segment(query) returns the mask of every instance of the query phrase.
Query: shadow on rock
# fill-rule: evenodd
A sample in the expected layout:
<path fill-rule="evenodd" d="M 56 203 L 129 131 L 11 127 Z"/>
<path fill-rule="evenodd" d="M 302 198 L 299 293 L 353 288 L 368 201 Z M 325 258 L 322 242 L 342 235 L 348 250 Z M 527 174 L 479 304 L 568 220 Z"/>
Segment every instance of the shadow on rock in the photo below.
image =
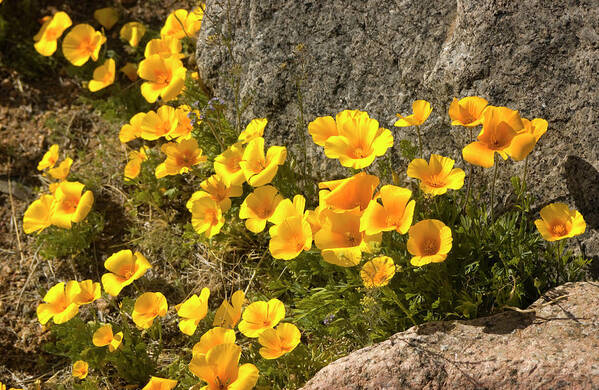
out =
<path fill-rule="evenodd" d="M 565 165 L 565 176 L 569 192 L 573 198 L 576 207 L 584 217 L 589 228 L 595 229 L 599 229 L 599 173 L 593 166 L 583 159 L 572 155 L 567 158 Z"/>
<path fill-rule="evenodd" d="M 416 332 L 419 335 L 431 335 L 435 333 L 440 332 L 446 333 L 449 332 L 455 328 L 455 324 L 452 322 L 438 321 L 440 322 L 434 322 L 426 323 L 422 324 L 417 327 Z"/>
<path fill-rule="evenodd" d="M 483 332 L 490 334 L 509 334 L 518 329 L 523 329 L 532 324 L 536 317 L 535 313 L 531 312 L 506 311 L 492 316 L 476 319 L 469 322 L 470 325 L 484 327 Z"/>

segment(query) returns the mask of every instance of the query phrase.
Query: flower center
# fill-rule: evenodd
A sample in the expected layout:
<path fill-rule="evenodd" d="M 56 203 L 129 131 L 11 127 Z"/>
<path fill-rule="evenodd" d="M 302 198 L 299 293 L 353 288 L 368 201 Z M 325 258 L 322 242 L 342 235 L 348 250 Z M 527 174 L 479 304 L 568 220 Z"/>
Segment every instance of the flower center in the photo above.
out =
<path fill-rule="evenodd" d="M 180 155 L 176 158 L 177 164 L 178 165 L 184 167 L 191 167 L 193 164 L 193 157 L 191 153 L 186 151 Z"/>
<path fill-rule="evenodd" d="M 50 28 L 46 30 L 45 38 L 49 41 L 56 40 L 58 35 L 59 35 L 59 32 L 57 28 Z"/>
<path fill-rule="evenodd" d="M 95 46 L 91 39 L 90 38 L 86 38 L 81 41 L 79 45 L 79 49 L 83 52 L 91 55 L 94 52 Z"/>
<path fill-rule="evenodd" d="M 431 187 L 436 188 L 440 188 L 445 186 L 445 184 L 444 180 L 443 180 L 436 175 L 432 175 L 426 179 L 426 183 Z"/>
<path fill-rule="evenodd" d="M 171 77 L 169 72 L 167 71 L 156 71 L 155 74 L 155 82 L 159 84 L 169 84 L 170 80 Z"/>
<path fill-rule="evenodd" d="M 551 228 L 552 233 L 556 236 L 562 236 L 566 234 L 567 233 L 567 229 L 564 223 L 555 223 Z"/>
<path fill-rule="evenodd" d="M 266 207 L 260 210 L 257 210 L 257 214 L 263 219 L 265 219 L 271 216 L 272 212 L 273 212 L 271 208 Z"/>
<path fill-rule="evenodd" d="M 356 235 L 352 232 L 346 232 L 345 234 L 344 232 L 346 242 L 348 246 L 357 246 L 360 241 Z"/>
<path fill-rule="evenodd" d="M 211 225 L 212 226 L 214 226 L 218 224 L 218 220 L 216 210 L 207 210 L 205 214 L 205 221 Z"/>
<path fill-rule="evenodd" d="M 241 168 L 239 164 L 241 160 L 241 158 L 239 157 L 233 157 L 235 158 L 231 158 L 228 163 L 228 168 L 230 172 L 236 172 L 240 170 Z"/>
<path fill-rule="evenodd" d="M 367 157 L 369 154 L 367 149 L 362 147 L 356 147 L 354 150 L 354 157 L 357 159 L 361 159 Z"/>
<path fill-rule="evenodd" d="M 438 240 L 432 239 L 426 239 L 423 243 L 421 247 L 421 251 L 423 256 L 429 256 L 434 255 L 438 252 L 440 244 Z"/>
<path fill-rule="evenodd" d="M 72 198 L 70 198 L 65 199 L 62 203 L 62 209 L 65 213 L 70 214 L 71 214 L 75 212 L 78 204 L 78 199 L 70 197 Z"/>

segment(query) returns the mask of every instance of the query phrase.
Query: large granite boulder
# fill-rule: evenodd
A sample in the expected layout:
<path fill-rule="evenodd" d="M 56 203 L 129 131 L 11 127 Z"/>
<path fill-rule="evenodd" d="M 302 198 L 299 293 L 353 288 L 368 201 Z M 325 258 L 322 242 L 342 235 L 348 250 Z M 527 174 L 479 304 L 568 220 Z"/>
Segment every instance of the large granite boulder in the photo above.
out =
<path fill-rule="evenodd" d="M 583 238 L 588 255 L 599 254 L 599 247 L 596 230 L 599 226 L 599 50 L 599 2 L 595 0 L 529 1 L 497 0 L 448 0 L 426 1 L 396 0 L 234 0 L 226 1 L 207 0 L 207 13 L 198 42 L 197 57 L 200 74 L 217 96 L 232 102 L 231 70 L 240 76 L 240 94 L 251 100 L 241 120 L 245 124 L 253 117 L 268 117 L 267 137 L 297 150 L 307 137 L 315 179 L 331 178 L 333 172 L 340 172 L 338 162 L 325 159 L 321 149 L 310 142 L 306 128 L 298 128 L 299 105 L 298 84 L 301 90 L 305 123 L 318 116 L 331 115 L 348 108 L 366 110 L 384 126 L 393 129 L 396 140 L 394 159 L 399 164 L 397 140 L 404 138 L 416 140 L 414 130 L 393 128 L 396 113 L 409 113 L 414 99 L 428 99 L 434 107 L 432 115 L 423 127 L 425 155 L 435 152 L 451 156 L 462 166 L 460 151 L 467 140 L 465 128 L 451 127 L 447 111 L 452 98 L 473 95 L 483 96 L 492 103 L 517 109 L 527 118 L 541 117 L 549 120 L 549 130 L 530 155 L 529 180 L 542 205 L 556 200 L 565 201 L 578 208 L 587 220 L 590 230 Z M 501 167 L 503 178 L 523 172 L 523 163 L 508 162 Z M 220 33 L 230 38 L 230 47 L 216 43 Z"/>
<path fill-rule="evenodd" d="M 468 321 L 453 321 L 428 323 L 394 335 L 387 341 L 356 351 L 322 369 L 304 386 L 303 390 L 413 389 L 599 389 L 599 283 L 570 283 L 550 291 L 524 311 L 507 311 L 489 317 Z"/>

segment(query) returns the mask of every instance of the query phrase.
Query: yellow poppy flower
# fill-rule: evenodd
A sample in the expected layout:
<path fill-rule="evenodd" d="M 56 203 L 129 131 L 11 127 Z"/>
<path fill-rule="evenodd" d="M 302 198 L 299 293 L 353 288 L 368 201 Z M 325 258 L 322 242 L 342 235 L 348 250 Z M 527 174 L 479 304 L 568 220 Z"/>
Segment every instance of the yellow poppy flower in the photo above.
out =
<path fill-rule="evenodd" d="M 88 214 L 93 204 L 94 200 L 92 191 L 86 191 L 82 195 L 84 184 L 77 182 L 71 182 L 63 181 L 58 186 L 54 194 L 54 201 L 51 213 L 51 220 L 52 224 L 63 228 L 70 229 L 73 222 L 77 223 L 82 221 Z"/>
<path fill-rule="evenodd" d="M 52 144 L 49 149 L 44 155 L 41 160 L 38 164 L 37 169 L 41 171 L 47 168 L 51 168 L 55 165 L 58 160 L 59 156 L 59 146 L 56 144 Z"/>
<path fill-rule="evenodd" d="M 172 37 L 165 37 L 163 38 L 150 40 L 146 46 L 144 53 L 144 56 L 147 58 L 155 54 L 159 55 L 160 57 L 165 59 L 167 58 L 174 57 L 180 59 L 184 57 L 185 55 L 181 53 L 182 45 L 180 40 Z"/>
<path fill-rule="evenodd" d="M 191 221 L 194 230 L 199 234 L 205 233 L 208 238 L 212 237 L 219 233 L 225 221 L 218 203 L 212 199 L 208 193 L 201 192 L 197 192 L 195 197 L 192 202 L 188 202 L 187 207 L 191 212 L 192 216 Z"/>
<path fill-rule="evenodd" d="M 165 161 L 156 167 L 155 175 L 158 179 L 169 175 L 175 175 L 189 172 L 190 168 L 206 161 L 207 157 L 202 155 L 203 151 L 199 147 L 197 142 L 194 138 L 190 138 L 177 143 L 173 142 L 163 144 L 161 148 L 162 152 L 168 156 Z"/>
<path fill-rule="evenodd" d="M 57 50 L 57 41 L 66 29 L 72 25 L 72 22 L 69 16 L 65 12 L 59 11 L 50 18 L 45 21 L 37 34 L 33 38 L 35 42 L 34 47 L 38 53 L 44 56 L 50 56 Z"/>
<path fill-rule="evenodd" d="M 274 146 L 270 147 L 265 156 L 264 149 L 264 138 L 258 137 L 248 143 L 243 154 L 243 157 L 239 164 L 243 171 L 246 180 L 251 186 L 256 187 L 262 186 L 271 182 L 278 170 L 278 166 L 283 164 L 286 158 L 287 154 L 286 148 L 282 146 Z"/>
<path fill-rule="evenodd" d="M 362 252 L 370 252 L 382 241 L 382 233 L 371 235 L 366 235 L 360 228 L 360 216 L 354 212 L 346 212 L 340 213 L 329 210 L 323 212 L 325 220 L 323 226 L 314 236 L 315 245 L 321 250 L 322 257 L 326 262 L 345 267 L 350 267 L 359 264 Z"/>
<path fill-rule="evenodd" d="M 483 112 L 489 102 L 483 98 L 474 96 L 472 97 L 466 97 L 459 100 L 454 97 L 449 109 L 449 115 L 452 120 L 452 125 L 456 126 L 456 125 L 468 127 L 474 127 L 480 125 L 483 119 Z"/>
<path fill-rule="evenodd" d="M 193 128 L 193 126 L 189 117 L 190 109 L 188 106 L 183 105 L 175 109 L 175 114 L 177 118 L 177 127 L 171 132 L 164 137 L 170 140 L 171 139 L 177 138 L 178 140 L 182 140 L 189 137 Z"/>
<path fill-rule="evenodd" d="M 314 143 L 320 146 L 324 147 L 326 142 L 330 137 L 339 135 L 339 134 L 335 120 L 330 116 L 324 117 L 319 117 L 314 120 L 308 124 L 308 132 L 312 137 Z"/>
<path fill-rule="evenodd" d="M 377 234 L 381 232 L 394 230 L 402 234 L 406 234 L 412 223 L 415 205 L 415 201 L 410 199 L 412 192 L 408 189 L 391 185 L 384 185 L 380 191 L 380 197 L 382 200 L 382 205 L 375 199 L 370 202 L 360 219 L 360 230 L 369 235 Z"/>
<path fill-rule="evenodd" d="M 509 156 L 516 161 L 520 161 L 528 155 L 534 146 L 535 142 L 535 138 L 532 134 L 525 132 L 518 132 L 525 127 L 518 112 L 505 107 L 496 107 L 488 106 L 483 113 L 483 130 L 478 136 L 476 141 L 463 148 L 462 153 L 465 160 L 472 164 L 488 168 L 494 166 L 494 155 L 497 151 L 504 160 Z"/>
<path fill-rule="evenodd" d="M 310 225 L 302 216 L 290 216 L 279 224 L 273 226 L 268 230 L 271 237 L 269 244 L 269 250 L 274 259 L 290 260 L 298 256 L 302 251 L 310 249 L 312 244 L 312 233 Z"/>
<path fill-rule="evenodd" d="M 239 290 L 232 294 L 231 303 L 230 303 L 225 299 L 215 313 L 213 322 L 213 326 L 229 328 L 234 328 L 240 320 L 242 311 L 242 307 L 245 300 L 245 295 L 243 291 Z"/>
<path fill-rule="evenodd" d="M 137 151 L 131 151 L 129 154 L 129 160 L 124 169 L 124 177 L 127 179 L 133 179 L 137 177 L 140 173 L 141 169 L 141 164 L 148 159 L 146 151 L 147 153 L 148 147 L 143 146 Z"/>
<path fill-rule="evenodd" d="M 192 353 L 193 357 L 204 355 L 204 356 L 213 348 L 218 345 L 225 344 L 234 344 L 236 340 L 235 330 L 221 327 L 214 327 L 201 336 L 200 341 L 193 346 Z"/>
<path fill-rule="evenodd" d="M 175 108 L 167 105 L 162 105 L 156 112 L 150 111 L 143 116 L 141 120 L 141 138 L 148 140 L 155 140 L 161 137 L 165 137 L 170 133 L 174 132 L 178 125 L 178 116 Z"/>
<path fill-rule="evenodd" d="M 231 202 L 230 197 L 237 197 L 242 196 L 243 190 L 241 185 L 237 185 L 227 186 L 219 175 L 216 174 L 201 182 L 200 187 L 205 191 L 210 194 L 210 197 L 218 203 L 222 211 L 225 212 L 229 210 L 231 206 Z"/>
<path fill-rule="evenodd" d="M 208 384 L 204 388 L 208 390 L 249 390 L 254 387 L 258 379 L 258 369 L 252 364 L 248 363 L 238 366 L 241 353 L 241 347 L 231 343 L 216 345 L 205 355 L 194 356 L 189 364 L 189 370 Z"/>
<path fill-rule="evenodd" d="M 320 205 L 313 210 L 307 210 L 305 213 L 305 218 L 311 227 L 311 231 L 313 236 L 321 229 L 325 219 L 323 212 L 327 207 Z M 325 190 L 320 192 L 326 192 Z"/>
<path fill-rule="evenodd" d="M 586 223 L 583 217 L 577 210 L 571 209 L 565 204 L 560 202 L 550 204 L 542 208 L 540 212 L 541 218 L 534 222 L 539 232 L 546 241 L 554 241 L 579 235 L 584 233 L 586 229 Z"/>
<path fill-rule="evenodd" d="M 131 250 L 122 250 L 113 254 L 105 261 L 104 266 L 111 273 L 106 273 L 102 275 L 101 281 L 105 291 L 112 296 L 117 296 L 123 288 L 131 284 L 136 280 L 143 276 L 148 269 L 152 268 L 149 262 L 141 253 L 137 252 L 134 255 Z"/>
<path fill-rule="evenodd" d="M 114 82 L 116 73 L 115 66 L 115 62 L 113 58 L 108 58 L 104 63 L 104 64 L 96 68 L 93 73 L 93 79 L 88 84 L 88 88 L 91 92 L 95 92 L 104 88 L 110 85 Z"/>
<path fill-rule="evenodd" d="M 138 70 L 138 74 L 142 79 L 146 80 L 141 87 L 141 93 L 148 102 L 154 103 L 159 96 L 166 102 L 175 99 L 183 89 L 186 75 L 186 69 L 180 60 L 175 57 L 163 58 L 158 54 L 154 54 L 140 62 Z"/>
<path fill-rule="evenodd" d="M 292 351 L 300 343 L 301 335 L 300 331 L 294 324 L 288 323 L 280 323 L 276 329 L 271 328 L 265 330 L 259 335 L 258 340 L 262 348 L 260 348 L 259 352 L 262 357 L 266 359 L 275 359 L 283 355 Z"/>
<path fill-rule="evenodd" d="M 250 194 L 246 198 L 240 206 L 239 219 L 246 219 L 245 225 L 247 229 L 254 233 L 258 233 L 264 230 L 266 226 L 266 222 L 270 220 L 279 204 L 284 198 L 278 194 L 278 190 L 274 186 L 266 185 L 268 186 L 258 187 Z"/>
<path fill-rule="evenodd" d="M 139 43 L 145 34 L 146 30 L 145 26 L 139 22 L 129 22 L 122 26 L 119 34 L 121 39 L 127 41 L 131 47 L 137 47 Z"/>
<path fill-rule="evenodd" d="M 238 141 L 242 143 L 242 144 L 246 144 L 256 138 L 263 137 L 264 130 L 268 122 L 267 118 L 259 118 L 257 119 L 253 119 L 246 127 L 244 131 L 242 131 L 238 137 Z"/>
<path fill-rule="evenodd" d="M 430 103 L 424 100 L 417 100 L 412 103 L 413 114 L 405 117 L 399 114 L 395 114 L 400 119 L 395 122 L 393 126 L 400 127 L 419 126 L 423 124 L 429 116 L 432 111 L 432 108 Z"/>
<path fill-rule="evenodd" d="M 429 164 L 423 159 L 415 159 L 408 164 L 407 173 L 408 176 L 420 180 L 420 187 L 424 193 L 434 196 L 446 193 L 448 189 L 456 190 L 462 188 L 464 183 L 465 173 L 462 169 L 457 168 L 453 168 L 455 160 L 432 153 Z"/>
<path fill-rule="evenodd" d="M 335 120 L 331 116 L 319 117 L 308 124 L 308 132 L 312 137 L 314 143 L 320 146 L 325 146 L 327 140 L 331 137 L 340 135 L 340 132 L 345 122 L 354 122 L 359 121 L 360 117 L 368 117 L 368 113 L 358 110 L 343 110 L 336 115 Z"/>
<path fill-rule="evenodd" d="M 278 324 L 285 316 L 285 308 L 283 303 L 279 300 L 275 298 L 267 302 L 263 301 L 252 302 L 244 311 L 242 315 L 242 319 L 238 326 L 239 331 L 247 337 L 253 338 L 257 338 L 261 332 L 268 328 L 272 328 Z"/>
<path fill-rule="evenodd" d="M 150 380 L 141 390 L 171 390 L 176 387 L 178 381 L 169 379 L 162 378 L 151 376 Z"/>
<path fill-rule="evenodd" d="M 374 119 L 369 118 L 368 114 L 364 112 L 363 114 L 355 115 L 351 120 L 347 120 L 343 122 L 341 127 L 337 126 L 339 135 L 334 135 L 327 138 L 324 146 L 325 155 L 329 158 L 339 159 L 341 165 L 357 169 L 361 169 L 371 165 L 376 157 L 384 155 L 389 147 L 393 146 L 393 137 L 389 129 L 379 128 L 379 122 Z"/>
<path fill-rule="evenodd" d="M 66 322 L 73 318 L 79 311 L 79 306 L 74 301 L 75 291 L 65 289 L 65 283 L 60 282 L 50 288 L 43 298 L 44 303 L 39 304 L 37 308 L 37 316 L 40 323 L 44 326 L 51 318 L 55 324 L 61 324 Z"/>
<path fill-rule="evenodd" d="M 79 379 L 83 379 L 87 377 L 89 368 L 88 363 L 84 361 L 80 360 L 78 360 L 73 364 L 72 369 L 72 376 Z"/>
<path fill-rule="evenodd" d="M 413 255 L 410 263 L 415 266 L 422 266 L 430 263 L 443 262 L 446 258 L 452 247 L 452 234 L 451 229 L 442 222 L 435 219 L 429 219 L 418 222 L 409 229 L 409 238 L 407 244 L 408 252 Z"/>
<path fill-rule="evenodd" d="M 293 201 L 289 199 L 283 199 L 277 206 L 272 216 L 270 217 L 269 221 L 276 225 L 284 222 L 287 218 L 294 217 L 303 217 L 305 208 L 306 200 L 303 196 L 298 194 L 294 196 Z"/>
<path fill-rule="evenodd" d="M 69 62 L 76 66 L 83 66 L 89 59 L 91 57 L 93 61 L 97 61 L 101 47 L 107 39 L 101 32 L 96 31 L 93 27 L 88 24 L 79 24 L 69 31 L 62 42 L 62 50 L 65 57 Z"/>
<path fill-rule="evenodd" d="M 240 163 L 243 158 L 244 149 L 241 143 L 237 143 L 232 145 L 226 150 L 215 158 L 214 163 L 214 169 L 217 175 L 221 177 L 226 185 L 241 185 L 245 180 L 245 176 L 240 164 Z"/>
<path fill-rule="evenodd" d="M 127 78 L 131 81 L 135 81 L 138 79 L 137 70 L 137 64 L 129 62 L 127 62 L 124 66 L 120 68 L 120 71 L 125 74 Z"/>
<path fill-rule="evenodd" d="M 169 14 L 160 32 L 161 37 L 171 37 L 177 39 L 181 39 L 187 37 L 193 37 L 200 29 L 203 16 L 203 7 L 199 7 L 190 12 L 184 9 L 177 9 Z"/>
<path fill-rule="evenodd" d="M 55 179 L 59 180 L 60 181 L 66 180 L 67 177 L 70 172 L 70 169 L 72 165 L 73 161 L 71 158 L 68 157 L 60 163 L 57 167 L 51 168 L 48 170 L 48 174 Z"/>
<path fill-rule="evenodd" d="M 200 321 L 206 316 L 208 308 L 208 299 L 210 295 L 210 290 L 204 287 L 201 291 L 200 296 L 194 294 L 186 301 L 176 307 L 177 313 L 181 319 L 179 322 L 179 327 L 182 333 L 190 336 L 194 334 Z"/>
<path fill-rule="evenodd" d="M 24 214 L 23 221 L 23 229 L 26 234 L 30 234 L 34 232 L 40 232 L 51 225 L 52 206 L 54 201 L 54 195 L 42 195 L 39 199 L 33 202 L 27 209 Z"/>
<path fill-rule="evenodd" d="M 360 275 L 363 281 L 365 287 L 369 288 L 380 287 L 387 285 L 395 274 L 396 268 L 392 259 L 387 256 L 379 256 L 365 263 L 360 271 Z"/>
<path fill-rule="evenodd" d="M 126 143 L 137 138 L 141 137 L 142 133 L 142 122 L 147 113 L 137 113 L 131 118 L 129 123 L 122 126 L 119 133 L 119 139 L 121 143 Z M 151 126 L 148 132 L 152 138 L 155 134 Z"/>
<path fill-rule="evenodd" d="M 101 290 L 100 283 L 96 282 L 88 279 L 80 282 L 74 281 L 69 281 L 66 286 L 66 290 L 72 295 L 73 302 L 79 305 L 89 304 L 93 302 L 101 297 Z"/>
<path fill-rule="evenodd" d="M 535 138 L 535 143 L 539 141 L 540 137 L 547 131 L 548 126 L 548 122 L 545 120 L 540 118 L 536 118 L 531 121 L 522 117 L 522 120 L 524 127 L 520 132 L 526 132 L 532 134 Z"/>
<path fill-rule="evenodd" d="M 168 305 L 165 296 L 159 292 L 146 292 L 136 299 L 131 317 L 133 321 L 139 328 L 146 329 L 151 327 L 155 318 L 159 316 L 161 317 L 165 316 L 168 310 Z"/>
<path fill-rule="evenodd" d="M 379 183 L 379 177 L 361 172 L 349 178 L 319 183 L 319 188 L 331 190 L 320 195 L 321 205 L 331 208 L 336 211 L 342 212 L 349 211 L 354 211 L 360 214 L 366 209 L 372 199 L 375 190 Z"/>
<path fill-rule="evenodd" d="M 117 22 L 119 18 L 118 12 L 116 8 L 110 7 L 105 7 L 107 8 L 97 9 L 94 13 L 94 19 L 100 23 L 105 29 L 110 30 Z"/>
<path fill-rule="evenodd" d="M 108 346 L 109 352 L 113 352 L 121 345 L 123 337 L 123 332 L 119 332 L 114 335 L 111 324 L 106 324 L 97 329 L 94 333 L 92 337 L 92 341 L 93 345 L 99 347 Z"/>

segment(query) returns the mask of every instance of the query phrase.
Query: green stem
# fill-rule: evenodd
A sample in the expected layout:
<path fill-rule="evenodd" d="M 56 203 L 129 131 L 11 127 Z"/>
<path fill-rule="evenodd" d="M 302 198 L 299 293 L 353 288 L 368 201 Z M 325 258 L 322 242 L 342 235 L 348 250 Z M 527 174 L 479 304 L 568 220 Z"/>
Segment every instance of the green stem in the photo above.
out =
<path fill-rule="evenodd" d="M 529 156 L 527 155 L 526 159 L 525 157 L 525 162 L 523 176 L 523 192 L 526 192 L 527 185 L 526 181 L 527 175 L 528 166 Z"/>
<path fill-rule="evenodd" d="M 496 181 L 498 174 L 498 170 L 499 162 L 498 160 L 495 164 L 491 192 L 491 208 L 490 213 L 491 223 L 493 223 L 494 215 L 494 211 L 495 191 L 495 187 Z"/>
<path fill-rule="evenodd" d="M 400 308 L 406 315 L 410 320 L 414 326 L 416 326 L 418 325 L 414 319 L 411 314 L 399 299 L 396 302 Z"/>
<path fill-rule="evenodd" d="M 421 158 L 424 158 L 422 146 L 422 141 L 420 129 L 420 126 L 415 126 L 417 127 L 417 131 L 419 147 L 419 153 Z"/>

